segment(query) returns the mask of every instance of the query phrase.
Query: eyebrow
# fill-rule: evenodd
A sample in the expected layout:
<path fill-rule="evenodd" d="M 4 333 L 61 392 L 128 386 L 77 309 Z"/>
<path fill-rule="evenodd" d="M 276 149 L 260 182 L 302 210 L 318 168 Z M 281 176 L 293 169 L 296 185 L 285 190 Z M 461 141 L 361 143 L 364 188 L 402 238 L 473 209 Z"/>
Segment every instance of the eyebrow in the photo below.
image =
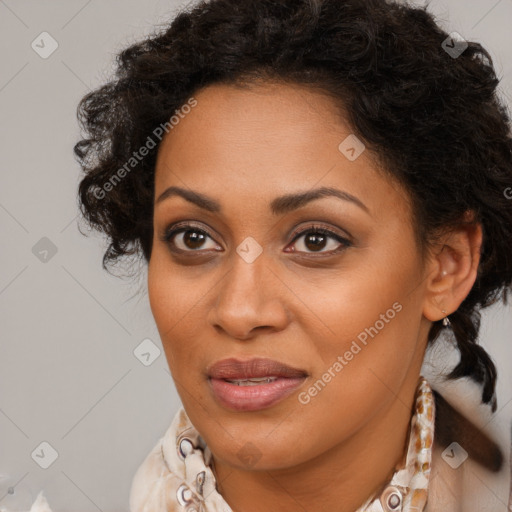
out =
<path fill-rule="evenodd" d="M 297 193 L 283 195 L 272 200 L 270 204 L 270 211 L 275 215 L 285 214 L 300 208 L 312 201 L 322 198 L 331 197 L 335 197 L 345 201 L 351 202 L 370 214 L 368 207 L 357 197 L 347 192 L 331 187 L 321 187 L 319 188 Z M 221 204 L 214 199 L 204 194 L 190 190 L 175 186 L 171 186 L 161 193 L 155 204 L 161 203 L 164 200 L 174 196 L 179 196 L 205 210 L 215 213 L 221 212 Z"/>

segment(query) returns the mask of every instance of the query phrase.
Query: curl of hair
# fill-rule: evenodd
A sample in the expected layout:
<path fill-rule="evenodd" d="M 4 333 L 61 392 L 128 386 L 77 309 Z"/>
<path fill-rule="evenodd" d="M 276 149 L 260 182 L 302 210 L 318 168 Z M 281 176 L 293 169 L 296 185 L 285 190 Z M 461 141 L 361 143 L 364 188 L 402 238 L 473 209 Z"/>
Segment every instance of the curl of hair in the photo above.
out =
<path fill-rule="evenodd" d="M 512 282 L 512 201 L 505 192 L 512 191 L 512 146 L 509 113 L 497 96 L 498 82 L 491 57 L 479 43 L 468 41 L 468 46 L 458 58 L 453 58 L 441 47 L 448 34 L 438 26 L 427 8 L 381 0 L 205 0 L 179 12 L 171 23 L 117 54 L 113 80 L 82 97 L 76 116 L 87 135 L 73 147 L 85 175 L 79 185 L 80 210 L 90 226 L 107 234 L 110 242 L 102 260 L 105 269 L 123 255 L 141 253 L 147 263 L 151 257 L 153 230 L 154 173 L 159 140 L 155 135 L 154 128 L 167 122 L 197 90 L 217 82 L 243 87 L 262 80 L 305 85 L 332 96 L 356 134 L 381 162 L 383 170 L 406 187 L 411 201 L 418 247 L 429 248 L 443 231 L 467 222 L 465 212 L 472 211 L 484 230 L 481 259 L 475 284 L 457 311 L 449 316 L 461 358 L 447 378 L 469 377 L 482 385 L 482 401 L 495 408 L 496 365 L 478 342 L 480 310 L 502 298 L 506 305 Z M 143 159 L 134 156 L 151 138 L 156 144 Z M 429 333 L 429 344 L 436 340 L 443 326 L 435 321 Z"/>

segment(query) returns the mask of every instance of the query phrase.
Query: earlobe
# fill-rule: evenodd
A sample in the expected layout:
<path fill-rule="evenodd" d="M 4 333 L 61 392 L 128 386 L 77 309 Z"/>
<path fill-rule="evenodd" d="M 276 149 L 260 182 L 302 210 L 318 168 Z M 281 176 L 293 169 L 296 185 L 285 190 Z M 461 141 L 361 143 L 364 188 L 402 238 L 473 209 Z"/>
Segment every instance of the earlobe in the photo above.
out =
<path fill-rule="evenodd" d="M 423 313 L 426 318 L 432 322 L 441 320 L 455 311 L 465 299 L 471 290 L 476 279 L 480 256 L 482 241 L 482 228 L 480 223 L 463 224 L 444 239 L 440 250 L 433 252 L 429 267 L 429 275 L 426 281 Z"/>

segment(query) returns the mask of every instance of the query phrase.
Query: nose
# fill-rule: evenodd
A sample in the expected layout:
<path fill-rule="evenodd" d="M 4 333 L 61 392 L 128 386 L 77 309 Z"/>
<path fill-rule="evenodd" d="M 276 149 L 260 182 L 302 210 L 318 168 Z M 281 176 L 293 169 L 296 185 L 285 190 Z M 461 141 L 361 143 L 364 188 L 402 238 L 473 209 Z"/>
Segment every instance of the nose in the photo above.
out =
<path fill-rule="evenodd" d="M 290 292 L 280 279 L 277 270 L 269 265 L 268 258 L 262 253 L 257 259 L 249 263 L 237 254 L 234 254 L 232 265 L 216 288 L 215 297 L 208 314 L 208 321 L 216 330 L 238 340 L 250 340 L 264 329 L 272 332 L 284 329 L 289 321 L 289 316 L 286 306 L 286 294 Z"/>

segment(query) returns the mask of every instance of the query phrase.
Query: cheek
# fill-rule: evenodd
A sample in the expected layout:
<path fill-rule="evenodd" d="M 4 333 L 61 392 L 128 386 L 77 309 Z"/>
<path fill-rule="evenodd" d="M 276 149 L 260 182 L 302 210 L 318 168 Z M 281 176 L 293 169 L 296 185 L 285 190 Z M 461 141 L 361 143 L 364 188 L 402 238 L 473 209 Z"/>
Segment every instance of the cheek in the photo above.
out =
<path fill-rule="evenodd" d="M 180 327 L 180 323 L 186 315 L 186 297 L 180 289 L 179 282 L 175 275 L 169 271 L 169 266 L 164 264 L 161 257 L 154 253 L 148 267 L 148 296 L 151 309 L 171 371 L 173 370 L 173 361 L 176 356 L 176 350 L 180 345 L 177 343 L 173 345 L 172 341 L 175 337 L 176 330 Z"/>
<path fill-rule="evenodd" d="M 188 315 L 193 314 L 192 308 L 200 299 L 205 291 L 201 292 L 200 279 L 194 279 L 195 286 L 191 286 L 191 279 L 185 280 L 179 267 L 170 263 L 163 249 L 154 251 L 148 267 L 148 294 L 151 310 L 158 328 L 161 332 L 166 333 L 175 327 L 179 328 L 180 323 Z"/>
<path fill-rule="evenodd" d="M 160 259 L 154 251 L 148 266 L 148 296 L 151 309 L 154 318 L 161 335 L 166 330 L 172 328 L 172 319 L 177 306 L 179 306 L 174 292 L 175 286 L 171 275 L 165 271 L 164 265 L 160 263 Z"/>
<path fill-rule="evenodd" d="M 320 354 L 325 353 L 330 354 L 334 351 L 348 349 L 352 340 L 358 339 L 362 344 L 373 335 L 378 335 L 395 330 L 403 320 L 404 301 L 410 289 L 408 285 L 410 270 L 402 272 L 386 270 L 385 266 L 367 260 L 357 268 L 349 265 L 344 269 L 329 276 L 313 280 L 294 277 L 293 291 L 300 300 L 303 313 L 297 316 L 302 328 L 307 331 L 308 337 L 316 345 L 316 349 Z"/>
<path fill-rule="evenodd" d="M 199 322 L 205 318 L 204 301 L 209 299 L 208 292 L 214 286 L 211 282 L 204 283 L 200 276 L 185 278 L 176 265 L 170 265 L 165 255 L 160 257 L 154 254 L 148 266 L 148 296 L 152 313 L 159 333 L 171 373 L 178 381 L 192 380 L 191 372 L 186 370 L 197 367 L 199 355 L 204 353 L 204 323 Z"/>
<path fill-rule="evenodd" d="M 364 265 L 365 271 L 349 272 L 332 279 L 320 286 L 306 283 L 302 292 L 309 291 L 307 304 L 315 314 L 309 321 L 303 323 L 303 327 L 314 346 L 314 352 L 317 356 L 313 386 L 305 391 L 304 401 L 316 402 L 313 408 L 329 403 L 342 415 L 347 406 L 357 411 L 368 398 L 368 390 L 378 387 L 398 390 L 409 369 L 417 348 L 417 335 L 421 318 L 419 294 L 411 294 L 411 284 L 418 271 L 414 265 L 399 265 L 398 263 L 387 270 L 385 265 Z"/>

